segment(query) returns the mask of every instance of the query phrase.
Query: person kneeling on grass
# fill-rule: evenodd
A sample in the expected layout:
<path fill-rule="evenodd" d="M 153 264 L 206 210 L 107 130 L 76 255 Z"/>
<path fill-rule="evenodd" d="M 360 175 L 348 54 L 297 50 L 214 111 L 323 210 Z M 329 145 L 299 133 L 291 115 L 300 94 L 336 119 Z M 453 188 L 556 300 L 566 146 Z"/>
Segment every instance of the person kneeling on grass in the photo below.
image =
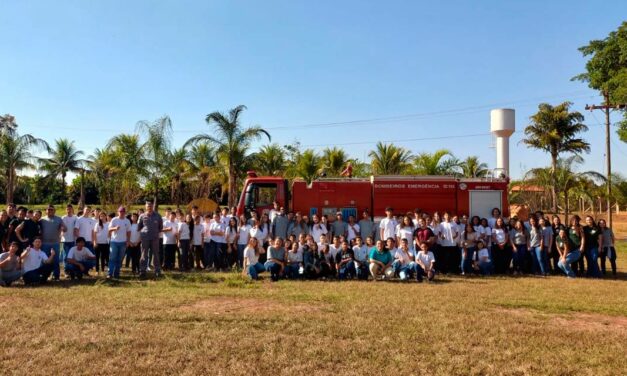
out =
<path fill-rule="evenodd" d="M 422 282 L 424 276 L 427 276 L 428 280 L 431 281 L 435 278 L 435 260 L 433 252 L 429 251 L 429 244 L 425 241 L 420 242 L 420 243 L 420 251 L 416 255 L 416 278 L 418 282 Z"/>
<path fill-rule="evenodd" d="M 287 264 L 285 267 L 285 274 L 287 278 L 292 279 L 298 279 L 301 275 L 300 271 L 303 266 L 303 252 L 305 247 L 309 247 L 305 244 L 301 244 L 297 242 L 292 243 L 287 255 Z M 304 238 L 303 233 L 300 237 Z"/>
<path fill-rule="evenodd" d="M 270 272 L 272 281 L 278 281 L 280 277 L 284 274 L 284 270 L 286 263 L 286 254 L 284 246 L 284 242 L 282 238 L 279 237 L 275 239 L 273 246 L 268 247 L 267 254 L 267 260 L 265 264 L 265 269 Z"/>
<path fill-rule="evenodd" d="M 38 236 L 33 242 L 33 247 L 27 247 L 25 251 L 20 255 L 23 269 L 23 281 L 28 285 L 39 283 L 45 283 L 53 271 L 53 264 L 55 253 L 54 249 L 50 249 L 50 256 L 47 256 L 41 249 L 42 241 Z"/>
<path fill-rule="evenodd" d="M 400 242 L 400 249 L 398 249 L 395 255 L 395 259 L 392 266 L 393 266 L 394 274 L 402 280 L 408 280 L 415 269 L 415 255 L 414 251 L 409 248 L 408 239 L 402 238 Z"/>
<path fill-rule="evenodd" d="M 356 275 L 359 280 L 367 280 L 369 275 L 368 264 L 368 246 L 363 243 L 362 238 L 359 236 L 355 238 L 356 244 L 353 249 L 355 260 Z M 370 239 L 370 237 L 367 238 Z"/>
<path fill-rule="evenodd" d="M 247 245 L 243 252 L 244 256 L 243 273 L 246 273 L 251 279 L 256 280 L 258 279 L 258 274 L 266 271 L 264 265 L 259 262 L 259 254 L 266 252 L 262 247 L 258 247 L 258 241 L 256 237 L 251 237 L 248 241 Z"/>
<path fill-rule="evenodd" d="M 21 260 L 17 253 L 19 249 L 19 243 L 15 242 L 12 242 L 9 247 L 8 252 L 0 253 L 0 286 L 10 286 L 12 282 L 13 282 L 21 278 L 22 274 L 21 267 Z"/>
<path fill-rule="evenodd" d="M 567 230 L 564 228 L 560 228 L 558 235 L 555 239 L 555 245 L 557 250 L 559 254 L 559 258 L 558 267 L 566 274 L 568 278 L 575 278 L 575 273 L 572 268 L 572 264 L 577 262 L 581 257 L 581 253 L 580 248 L 574 247 L 568 236 Z"/>
<path fill-rule="evenodd" d="M 383 240 L 377 240 L 375 248 L 370 251 L 369 258 L 369 270 L 372 275 L 374 280 L 388 278 L 392 278 L 394 272 L 392 268 L 392 257 L 389 251 L 385 248 Z"/>
<path fill-rule="evenodd" d="M 477 247 L 478 251 L 475 253 L 475 257 L 474 264 L 476 269 L 483 275 L 491 275 L 493 272 L 493 267 L 488 249 L 485 246 L 484 242 L 480 240 L 477 243 Z"/>
<path fill-rule="evenodd" d="M 338 268 L 338 276 L 340 280 L 353 279 L 356 275 L 354 251 L 350 248 L 348 240 L 343 240 L 340 247 L 340 251 L 336 256 Z"/>
<path fill-rule="evenodd" d="M 69 250 L 65 266 L 65 270 L 72 280 L 76 278 L 80 280 L 84 275 L 88 275 L 89 270 L 95 267 L 96 263 L 95 264 L 96 257 L 85 245 L 85 239 L 79 236 L 76 240 L 76 245 Z"/>

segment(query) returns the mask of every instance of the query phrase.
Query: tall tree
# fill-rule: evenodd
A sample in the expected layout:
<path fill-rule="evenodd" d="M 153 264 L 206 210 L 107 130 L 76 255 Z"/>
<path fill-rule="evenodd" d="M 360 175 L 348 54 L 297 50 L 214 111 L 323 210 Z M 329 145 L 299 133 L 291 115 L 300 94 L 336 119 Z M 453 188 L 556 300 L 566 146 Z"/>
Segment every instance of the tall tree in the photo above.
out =
<path fill-rule="evenodd" d="M 183 179 L 190 167 L 190 163 L 188 159 L 188 153 L 185 148 L 174 149 L 169 156 L 168 164 L 168 175 L 170 182 L 170 201 L 177 206 L 180 205 L 182 197 L 182 187 Z"/>
<path fill-rule="evenodd" d="M 277 143 L 262 146 L 259 151 L 254 156 L 254 163 L 258 172 L 263 175 L 267 175 L 271 176 L 280 175 L 284 173 L 286 166 L 285 154 L 286 154 L 285 150 Z"/>
<path fill-rule="evenodd" d="M 344 150 L 337 147 L 330 148 L 328 147 L 322 151 L 322 168 L 327 176 L 339 176 L 349 161 L 354 162 L 349 159 Z"/>
<path fill-rule="evenodd" d="M 41 149 L 49 151 L 49 145 L 42 139 L 37 138 L 29 134 L 20 135 L 15 131 L 11 132 L 3 132 L 0 136 L 0 168 L 4 176 L 5 183 L 6 201 L 8 203 L 13 202 L 13 198 L 17 182 L 17 172 L 22 170 L 36 167 L 34 163 L 36 158 L 32 152 L 33 149 Z"/>
<path fill-rule="evenodd" d="M 11 134 L 16 131 L 18 125 L 15 120 L 15 117 L 9 114 L 4 114 L 6 115 L 0 116 L 0 133 L 5 134 L 3 133 L 7 133 Z"/>
<path fill-rule="evenodd" d="M 237 198 L 237 181 L 240 171 L 238 171 L 238 162 L 245 159 L 247 150 L 250 146 L 250 143 L 260 138 L 265 135 L 271 141 L 271 137 L 268 132 L 259 126 L 255 126 L 244 128 L 240 123 L 240 115 L 247 108 L 243 104 L 230 110 L 228 114 L 217 112 L 213 112 L 207 115 L 206 122 L 209 126 L 213 126 L 214 134 L 200 134 L 192 137 L 185 143 L 184 147 L 195 144 L 199 142 L 208 142 L 216 145 L 217 152 L 223 161 L 228 172 L 228 203 L 229 207 L 235 206 Z"/>
<path fill-rule="evenodd" d="M 416 156 L 414 160 L 413 173 L 420 175 L 452 175 L 459 166 L 459 162 L 448 149 L 441 149 L 436 151 L 433 153 L 421 153 Z"/>
<path fill-rule="evenodd" d="M 289 173 L 290 176 L 294 176 L 299 177 L 306 181 L 308 185 L 319 176 L 322 162 L 320 157 L 313 149 L 307 149 L 300 153 L 296 157 L 295 163 Z"/>
<path fill-rule="evenodd" d="M 115 171 L 115 175 L 117 196 L 122 198 L 122 203 L 131 204 L 137 200 L 142 191 L 139 183 L 141 179 L 149 174 L 149 168 L 150 162 L 146 157 L 147 144 L 141 142 L 139 135 L 135 134 L 120 134 L 110 139 L 106 147 L 114 156 L 109 161 L 111 164 L 110 168 Z"/>
<path fill-rule="evenodd" d="M 412 157 L 411 153 L 404 148 L 395 146 L 395 145 L 377 142 L 375 150 L 370 151 L 368 155 L 371 159 L 372 173 L 376 175 L 392 175 L 405 173 L 409 167 Z"/>
<path fill-rule="evenodd" d="M 166 115 L 151 122 L 147 121 L 141 121 L 137 123 L 136 128 L 139 133 L 145 137 L 145 141 L 143 145 L 144 153 L 147 163 L 146 167 L 148 173 L 146 177 L 153 185 L 153 202 L 156 211 L 158 204 L 159 179 L 163 176 L 167 168 L 167 161 L 170 153 L 172 133 L 172 123 L 170 117 Z"/>
<path fill-rule="evenodd" d="M 538 112 L 530 117 L 531 124 L 526 127 L 524 131 L 526 138 L 521 141 L 531 148 L 542 150 L 549 153 L 551 157 L 552 178 L 553 184 L 551 188 L 552 196 L 552 209 L 554 213 L 558 213 L 558 197 L 559 191 L 557 179 L 557 164 L 559 156 L 563 153 L 573 153 L 578 154 L 582 152 L 589 152 L 590 148 L 589 143 L 577 135 L 588 130 L 588 128 L 583 122 L 584 118 L 579 112 L 569 112 L 572 102 L 565 102 L 555 106 L 545 103 L 540 104 Z"/>
<path fill-rule="evenodd" d="M 79 173 L 85 161 L 82 157 L 84 156 L 83 151 L 79 150 L 75 147 L 74 142 L 64 138 L 55 140 L 54 146 L 50 152 L 50 158 L 40 158 L 39 161 L 41 170 L 45 171 L 48 177 L 55 179 L 59 177 L 61 178 L 61 191 L 65 197 L 68 197 L 66 177 L 69 172 L 75 173 Z"/>
<path fill-rule="evenodd" d="M 187 177 L 188 181 L 192 182 L 195 187 L 194 192 L 192 195 L 195 198 L 207 198 L 210 194 L 210 188 L 213 177 L 217 177 L 216 170 L 217 162 L 215 149 L 209 143 L 201 142 L 189 148 L 189 168 Z"/>
<path fill-rule="evenodd" d="M 464 160 L 459 163 L 459 169 L 463 177 L 470 178 L 485 177 L 488 172 L 488 167 L 486 163 L 480 162 L 479 157 L 475 156 L 469 156 Z"/>

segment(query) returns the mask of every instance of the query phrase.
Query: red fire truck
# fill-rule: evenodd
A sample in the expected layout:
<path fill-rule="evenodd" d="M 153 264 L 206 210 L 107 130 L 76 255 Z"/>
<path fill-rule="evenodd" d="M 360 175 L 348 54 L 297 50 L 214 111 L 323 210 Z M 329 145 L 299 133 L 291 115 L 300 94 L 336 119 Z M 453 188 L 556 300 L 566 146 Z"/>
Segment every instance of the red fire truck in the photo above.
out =
<path fill-rule="evenodd" d="M 499 208 L 505 216 L 509 216 L 508 193 L 509 178 L 458 178 L 450 176 L 372 176 L 368 178 L 324 178 L 318 179 L 309 184 L 300 179 L 293 180 L 290 191 L 288 180 L 282 177 L 258 176 L 252 170 L 246 179 L 237 209 L 237 215 L 254 210 L 260 214 L 272 209 L 274 200 L 287 209 L 310 216 L 314 214 L 328 215 L 330 220 L 334 219 L 335 213 L 341 211 L 345 219 L 351 214 L 359 218 L 361 213 L 366 209 L 376 219 L 383 217 L 386 207 L 391 206 L 397 214 L 412 212 L 418 208 L 431 214 L 436 211 L 489 217 L 493 208 Z"/>

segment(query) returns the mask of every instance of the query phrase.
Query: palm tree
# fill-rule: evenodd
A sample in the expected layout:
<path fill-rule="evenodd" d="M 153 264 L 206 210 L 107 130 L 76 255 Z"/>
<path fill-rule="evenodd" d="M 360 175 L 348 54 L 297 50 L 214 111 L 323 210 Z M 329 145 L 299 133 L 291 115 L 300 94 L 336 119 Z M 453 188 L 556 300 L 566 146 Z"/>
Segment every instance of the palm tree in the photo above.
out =
<path fill-rule="evenodd" d="M 258 126 L 249 127 L 244 129 L 240 123 L 240 114 L 247 108 L 243 104 L 230 110 L 228 114 L 217 112 L 213 112 L 207 115 L 206 120 L 207 124 L 214 127 L 214 134 L 200 134 L 192 137 L 185 143 L 184 147 L 195 144 L 199 142 L 208 142 L 216 145 L 217 151 L 225 166 L 228 172 L 228 205 L 231 207 L 235 205 L 237 197 L 238 162 L 244 161 L 246 154 L 251 142 L 260 138 L 264 135 L 271 141 L 271 135 L 265 130 Z"/>
<path fill-rule="evenodd" d="M 459 169 L 462 176 L 468 178 L 485 177 L 488 172 L 488 167 L 486 163 L 480 162 L 478 156 L 468 156 L 467 158 L 459 163 Z"/>
<path fill-rule="evenodd" d="M 40 158 L 39 161 L 41 170 L 45 171 L 47 173 L 47 177 L 55 179 L 61 177 L 63 195 L 67 195 L 66 175 L 70 172 L 79 172 L 86 160 L 82 159 L 84 155 L 83 151 L 79 150 L 75 147 L 74 142 L 64 138 L 55 140 L 55 147 L 50 152 L 50 158 Z"/>
<path fill-rule="evenodd" d="M 114 199 L 115 184 L 114 177 L 118 173 L 117 164 L 117 159 L 118 157 L 112 148 L 99 149 L 95 149 L 93 154 L 88 157 L 85 172 L 89 172 L 93 175 L 99 194 L 100 200 L 102 205 L 113 203 Z"/>
<path fill-rule="evenodd" d="M 328 147 L 323 150 L 322 155 L 322 168 L 326 176 L 339 176 L 349 161 L 352 162 L 348 157 L 345 152 L 345 151 L 337 147 L 329 148 Z"/>
<path fill-rule="evenodd" d="M 9 114 L 5 114 L 4 116 L 0 116 L 0 133 L 4 134 L 7 133 L 11 134 L 15 132 L 18 126 L 16 122 L 15 121 L 15 117 Z"/>
<path fill-rule="evenodd" d="M 141 192 L 141 188 L 139 184 L 140 178 L 147 176 L 149 171 L 147 167 L 151 162 L 145 158 L 146 143 L 142 144 L 139 135 L 135 134 L 120 134 L 110 139 L 105 147 L 115 156 L 111 161 L 112 165 L 108 167 L 115 171 L 116 185 L 119 195 L 125 204 L 130 204 L 138 198 Z"/>
<path fill-rule="evenodd" d="M 408 169 L 412 157 L 410 152 L 404 148 L 395 146 L 391 144 L 385 144 L 378 142 L 375 150 L 370 151 L 368 155 L 371 159 L 372 173 L 376 175 L 395 175 L 404 173 Z"/>
<path fill-rule="evenodd" d="M 193 182 L 198 182 L 195 189 L 194 198 L 208 197 L 210 193 L 210 186 L 212 178 L 215 175 L 217 162 L 215 149 L 208 143 L 202 143 L 202 142 L 192 146 L 188 151 L 189 156 L 188 160 L 189 164 L 189 168 L 187 172 L 187 180 Z"/>
<path fill-rule="evenodd" d="M 17 181 L 17 172 L 24 169 L 35 168 L 34 162 L 36 161 L 36 157 L 31 153 L 31 149 L 38 148 L 49 151 L 49 145 L 43 140 L 35 137 L 29 134 L 18 135 L 16 131 L 4 132 L 0 135 L 0 168 L 4 176 L 5 180 L 6 203 L 12 203 Z"/>
<path fill-rule="evenodd" d="M 258 172 L 263 175 L 267 175 L 271 176 L 280 175 L 284 172 L 286 167 L 285 152 L 278 144 L 274 143 L 274 144 L 265 145 L 261 147 L 259 152 L 254 155 L 254 161 Z"/>
<path fill-rule="evenodd" d="M 183 182 L 183 178 L 186 174 L 190 167 L 190 164 L 188 160 L 188 152 L 183 148 L 178 149 L 174 149 L 169 156 L 168 165 L 169 172 L 168 175 L 170 179 L 170 200 L 177 206 L 179 206 L 181 202 L 181 187 Z"/>
<path fill-rule="evenodd" d="M 521 141 L 530 147 L 548 152 L 551 156 L 551 171 L 553 183 L 551 190 L 553 204 L 552 209 L 556 214 L 558 210 L 558 197 L 557 164 L 560 154 L 565 153 L 574 153 L 589 152 L 590 148 L 589 143 L 582 139 L 577 137 L 580 132 L 588 131 L 588 127 L 582 123 L 584 117 L 578 112 L 570 112 L 569 109 L 572 104 L 571 102 L 565 102 L 555 106 L 545 103 L 540 104 L 538 112 L 530 117 L 532 123 L 526 127 L 524 131 L 526 138 Z"/>
<path fill-rule="evenodd" d="M 301 178 L 309 184 L 319 176 L 321 168 L 322 161 L 320 157 L 313 149 L 307 149 L 300 153 L 296 156 L 296 160 L 289 173 L 290 176 L 296 176 Z"/>
<path fill-rule="evenodd" d="M 158 196 L 159 179 L 164 173 L 167 168 L 167 162 L 170 151 L 172 134 L 172 123 L 170 117 L 165 115 L 152 122 L 146 121 L 137 122 L 136 129 L 140 134 L 145 136 L 146 140 L 142 147 L 146 161 L 147 173 L 146 178 L 153 183 L 153 204 L 156 210 L 158 206 L 157 198 Z"/>
<path fill-rule="evenodd" d="M 459 166 L 459 162 L 448 149 L 440 149 L 432 153 L 419 153 L 414 159 L 413 173 L 419 175 L 452 175 Z"/>

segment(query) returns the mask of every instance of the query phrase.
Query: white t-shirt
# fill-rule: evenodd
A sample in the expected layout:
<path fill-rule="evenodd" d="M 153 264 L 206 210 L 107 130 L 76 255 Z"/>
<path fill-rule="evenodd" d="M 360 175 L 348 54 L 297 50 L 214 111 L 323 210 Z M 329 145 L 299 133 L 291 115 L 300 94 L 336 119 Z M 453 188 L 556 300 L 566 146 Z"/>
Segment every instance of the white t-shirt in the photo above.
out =
<path fill-rule="evenodd" d="M 505 230 L 501 229 L 495 229 L 492 229 L 492 234 L 494 235 L 497 242 L 497 243 L 501 244 L 505 242 L 506 235 Z"/>
<path fill-rule="evenodd" d="M 392 248 L 394 249 L 390 249 L 389 251 L 392 258 L 392 259 L 396 259 L 396 255 L 398 251 L 398 248 Z"/>
<path fill-rule="evenodd" d="M 478 261 L 482 261 L 483 259 L 487 257 L 487 261 L 490 261 L 488 249 L 486 248 L 482 248 L 482 249 L 478 251 L 477 255 L 478 259 Z"/>
<path fill-rule="evenodd" d="M 200 223 L 194 225 L 192 241 L 193 246 L 198 246 L 202 245 L 203 241 L 203 232 L 204 228 L 202 224 Z"/>
<path fill-rule="evenodd" d="M 69 250 L 67 258 L 69 259 L 73 259 L 78 262 L 82 262 L 88 259 L 88 258 L 92 258 L 95 257 L 93 253 L 86 247 L 84 246 L 80 251 L 77 246 L 73 247 Z"/>
<path fill-rule="evenodd" d="M 163 240 L 163 244 L 165 245 L 169 245 L 176 244 L 176 236 L 178 229 L 178 227 L 175 221 L 172 221 L 168 220 L 164 222 L 163 223 L 163 228 L 172 228 L 172 230 L 167 232 L 164 232 Z"/>
<path fill-rule="evenodd" d="M 368 257 L 368 247 L 364 244 L 363 243 L 361 247 L 357 246 L 358 245 L 353 246 L 353 250 L 355 258 L 356 261 L 365 262 L 367 261 Z"/>
<path fill-rule="evenodd" d="M 237 229 L 233 230 L 229 227 L 227 226 L 226 230 L 225 231 L 225 239 L 226 243 L 234 243 L 236 237 L 238 233 Z"/>
<path fill-rule="evenodd" d="M 298 247 L 297 251 L 295 252 L 291 250 L 287 253 L 287 257 L 288 263 L 298 263 L 303 262 L 303 254 L 302 247 Z"/>
<path fill-rule="evenodd" d="M 93 238 L 92 234 L 94 229 L 94 220 L 88 217 L 82 216 L 77 219 L 75 224 L 75 228 L 79 230 L 78 235 L 79 237 L 83 237 L 87 242 L 92 242 Z"/>
<path fill-rule="evenodd" d="M 257 238 L 259 244 L 262 244 L 267 236 L 267 232 L 265 231 L 264 231 L 263 227 L 258 227 L 254 228 L 251 228 L 249 232 L 249 236 Z"/>
<path fill-rule="evenodd" d="M 63 224 L 64 224 L 66 229 L 63 233 L 61 239 L 62 242 L 73 242 L 75 241 L 74 234 L 74 230 L 76 226 L 77 219 L 78 217 L 74 215 L 70 216 L 66 216 L 68 215 L 62 217 Z"/>
<path fill-rule="evenodd" d="M 190 240 L 190 233 L 189 226 L 186 222 L 182 221 L 178 223 L 178 226 L 177 231 L 180 240 Z"/>
<path fill-rule="evenodd" d="M 416 262 L 420 261 L 424 265 L 427 267 L 430 267 L 431 263 L 435 261 L 434 255 L 432 251 L 427 251 L 426 253 L 421 250 L 417 253 L 416 258 Z"/>
<path fill-rule="evenodd" d="M 347 239 L 349 242 L 356 238 L 360 230 L 360 226 L 356 223 L 351 226 L 350 224 L 347 224 L 347 230 L 348 234 L 347 235 Z"/>
<path fill-rule="evenodd" d="M 458 232 L 458 226 L 453 222 L 441 222 L 439 225 L 439 234 L 445 238 L 443 239 L 440 237 L 438 241 L 440 245 L 447 247 L 456 246 L 456 240 L 459 235 Z"/>
<path fill-rule="evenodd" d="M 489 218 L 488 219 L 488 224 L 490 228 L 494 228 L 497 220 L 499 218 L 491 217 Z"/>
<path fill-rule="evenodd" d="M 238 238 L 238 245 L 245 245 L 249 242 L 251 226 L 247 224 L 243 224 L 243 225 L 238 226 L 239 237 Z"/>
<path fill-rule="evenodd" d="M 26 273 L 30 271 L 38 269 L 42 264 L 44 262 L 49 258 L 43 251 L 34 249 L 35 248 L 30 248 L 30 250 L 25 258 L 23 259 L 22 264 L 23 272 Z"/>
<path fill-rule="evenodd" d="M 114 217 L 109 224 L 109 228 L 112 227 L 119 227 L 117 231 L 113 231 L 111 234 L 111 242 L 127 242 L 127 233 L 131 231 L 131 225 L 130 221 L 126 218 L 121 219 L 118 217 Z"/>
<path fill-rule="evenodd" d="M 100 226 L 98 221 L 95 221 L 95 224 L 93 230 L 96 231 L 96 240 L 97 244 L 107 244 L 109 241 L 108 235 L 108 231 L 109 223 L 103 223 L 102 227 Z"/>
<path fill-rule="evenodd" d="M 314 240 L 319 240 L 321 235 L 325 234 L 325 236 L 328 232 L 326 225 L 325 226 L 323 223 L 313 224 L 311 230 L 311 234 Z"/>
<path fill-rule="evenodd" d="M 202 224 L 204 239 L 204 243 L 210 243 L 211 240 L 210 227 L 212 221 L 210 222 L 205 222 Z"/>
<path fill-rule="evenodd" d="M 395 232 L 397 224 L 397 220 L 391 219 L 387 218 L 382 219 L 379 225 L 379 228 L 383 230 L 383 239 L 384 241 L 391 237 L 395 239 Z"/>
<path fill-rule="evenodd" d="M 213 221 L 209 226 L 209 231 L 214 231 L 225 232 L 226 228 L 226 227 L 223 222 L 219 221 Z M 226 241 L 224 235 L 210 235 L 212 240 L 215 242 L 220 243 L 226 243 Z"/>
<path fill-rule="evenodd" d="M 407 265 L 411 262 L 413 262 L 415 258 L 415 254 L 413 250 L 409 249 L 407 253 L 402 250 L 403 249 L 398 249 L 395 256 L 395 260 L 399 260 L 403 266 Z"/>
<path fill-rule="evenodd" d="M 244 250 L 244 256 L 248 261 L 248 265 L 254 265 L 258 263 L 258 257 L 255 253 L 255 249 L 251 247 L 246 247 Z"/>
<path fill-rule="evenodd" d="M 335 258 L 338 253 L 341 249 L 341 244 L 336 247 L 335 246 L 334 244 L 330 244 L 329 247 L 329 254 L 332 255 L 333 258 Z"/>
<path fill-rule="evenodd" d="M 139 231 L 138 230 L 138 224 L 136 223 L 132 224 L 131 225 L 131 231 L 130 238 L 130 242 L 134 244 L 139 243 L 141 240 L 141 235 Z"/>
<path fill-rule="evenodd" d="M 399 225 L 397 233 L 398 238 L 403 239 L 407 239 L 410 248 L 413 243 L 413 234 L 414 228 L 406 226 L 402 227 Z"/>

